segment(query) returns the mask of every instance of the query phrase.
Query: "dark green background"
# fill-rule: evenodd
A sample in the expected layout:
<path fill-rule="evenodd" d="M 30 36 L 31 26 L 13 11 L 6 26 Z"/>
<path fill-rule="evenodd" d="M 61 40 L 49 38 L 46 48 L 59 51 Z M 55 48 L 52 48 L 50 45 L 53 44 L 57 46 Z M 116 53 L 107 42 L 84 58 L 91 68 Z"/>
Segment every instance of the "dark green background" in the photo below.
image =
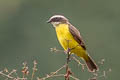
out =
<path fill-rule="evenodd" d="M 64 64 L 65 62 L 65 55 L 63 54 L 52 54 L 54 53 L 49 51 L 51 47 L 56 47 L 60 49 L 62 49 L 59 44 L 56 37 L 55 31 L 52 25 L 46 23 L 49 17 L 50 17 L 56 14 L 61 14 L 67 17 L 73 25 L 77 27 L 81 32 L 81 34 L 85 40 L 88 51 L 92 56 L 95 60 L 96 62 L 102 59 L 103 58 L 106 60 L 104 65 L 100 68 L 103 70 L 107 70 L 108 68 L 112 68 L 112 72 L 108 74 L 106 80 L 119 80 L 120 62 L 120 46 L 119 48 L 120 42 L 120 1 L 118 0 L 0 0 L 0 70 L 3 70 L 6 66 L 9 70 L 16 69 L 20 72 L 22 65 L 23 62 L 26 61 L 28 62 L 29 68 L 32 68 L 32 64 L 33 60 L 37 60 L 38 64 L 38 68 L 39 70 L 37 74 L 37 76 L 43 76 L 48 73 L 54 71 Z M 87 80 L 91 74 L 86 71 L 87 72 L 83 72 L 80 70 L 82 69 L 77 67 L 76 63 L 72 63 L 71 65 L 72 69 L 76 76 L 77 76 L 82 80 Z M 63 77 L 58 79 L 63 80 Z M 54 80 L 58 80 L 56 77 Z"/>

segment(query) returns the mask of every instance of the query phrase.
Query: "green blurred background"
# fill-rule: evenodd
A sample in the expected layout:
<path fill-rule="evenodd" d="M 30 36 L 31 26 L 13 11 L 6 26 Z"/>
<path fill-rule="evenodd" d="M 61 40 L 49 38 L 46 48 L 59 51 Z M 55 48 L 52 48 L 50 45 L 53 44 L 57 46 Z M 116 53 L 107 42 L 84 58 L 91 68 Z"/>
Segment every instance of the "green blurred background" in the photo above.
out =
<path fill-rule="evenodd" d="M 0 64 L 0 70 L 3 70 L 6 66 L 6 68 L 10 69 L 8 70 L 17 69 L 19 73 L 22 68 L 22 63 L 27 60 L 29 67 L 29 69 L 31 69 L 33 65 L 33 60 L 37 60 L 38 64 L 38 68 L 39 70 L 36 75 L 41 77 L 46 75 L 48 73 L 56 70 L 65 63 L 65 55 L 63 54 L 53 54 L 53 52 L 50 52 L 50 48 L 53 47 L 57 47 L 58 49 L 62 49 L 57 40 L 54 28 L 53 29 L 52 25 L 46 23 L 47 20 L 52 16 L 56 14 L 61 14 L 67 17 L 73 25 L 77 27 L 81 32 L 81 34 L 85 40 L 88 51 L 92 56 L 95 60 L 96 62 L 102 59 L 103 58 L 105 59 L 105 63 L 101 68 L 102 70 L 106 70 L 111 67 L 112 71 L 109 75 L 108 73 L 106 80 L 119 80 L 120 62 L 119 64 L 120 56 L 120 52 L 119 48 L 120 42 L 120 1 L 118 0 L 0 0 Z M 71 65 L 72 69 L 76 76 L 82 80 L 86 80 L 90 77 L 90 73 L 81 71 L 81 68 L 78 68 L 76 63 L 73 62 Z M 53 79 L 49 79 L 52 80 L 64 80 L 64 78 L 55 78 Z"/>

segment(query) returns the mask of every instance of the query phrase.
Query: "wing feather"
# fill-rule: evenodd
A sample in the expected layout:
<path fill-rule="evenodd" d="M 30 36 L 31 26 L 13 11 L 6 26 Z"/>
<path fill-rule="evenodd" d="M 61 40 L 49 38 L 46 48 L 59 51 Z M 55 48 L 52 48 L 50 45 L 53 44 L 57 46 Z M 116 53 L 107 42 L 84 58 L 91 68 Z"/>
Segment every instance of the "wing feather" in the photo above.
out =
<path fill-rule="evenodd" d="M 79 31 L 73 26 L 70 24 L 69 25 L 69 30 L 72 35 L 74 38 L 79 44 L 81 46 L 86 50 L 86 48 L 83 40 L 82 39 L 82 38 Z"/>

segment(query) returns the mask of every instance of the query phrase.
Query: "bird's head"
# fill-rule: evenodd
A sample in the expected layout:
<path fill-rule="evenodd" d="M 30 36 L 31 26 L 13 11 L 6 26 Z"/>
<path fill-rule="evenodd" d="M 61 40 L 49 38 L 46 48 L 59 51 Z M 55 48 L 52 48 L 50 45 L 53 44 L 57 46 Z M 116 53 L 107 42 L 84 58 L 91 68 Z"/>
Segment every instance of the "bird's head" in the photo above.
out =
<path fill-rule="evenodd" d="M 53 24 L 55 26 L 61 24 L 63 24 L 68 23 L 68 19 L 65 17 L 61 15 L 55 15 L 51 17 L 47 22 Z"/>

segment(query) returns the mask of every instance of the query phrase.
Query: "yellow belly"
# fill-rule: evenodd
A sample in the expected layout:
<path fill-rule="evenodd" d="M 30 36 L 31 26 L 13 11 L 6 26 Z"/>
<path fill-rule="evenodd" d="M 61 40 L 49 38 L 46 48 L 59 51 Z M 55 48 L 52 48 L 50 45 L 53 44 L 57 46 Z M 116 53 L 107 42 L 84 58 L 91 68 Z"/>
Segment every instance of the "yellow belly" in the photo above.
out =
<path fill-rule="evenodd" d="M 79 43 L 73 38 L 72 34 L 69 32 L 69 29 L 67 24 L 60 24 L 56 27 L 56 34 L 57 34 L 58 41 L 59 40 L 60 43 L 64 49 L 64 50 L 67 50 L 68 48 L 72 49 L 70 52 L 76 54 L 77 56 L 84 57 L 86 53 L 86 51 L 79 45 Z M 72 49 L 73 48 L 73 49 Z"/>

